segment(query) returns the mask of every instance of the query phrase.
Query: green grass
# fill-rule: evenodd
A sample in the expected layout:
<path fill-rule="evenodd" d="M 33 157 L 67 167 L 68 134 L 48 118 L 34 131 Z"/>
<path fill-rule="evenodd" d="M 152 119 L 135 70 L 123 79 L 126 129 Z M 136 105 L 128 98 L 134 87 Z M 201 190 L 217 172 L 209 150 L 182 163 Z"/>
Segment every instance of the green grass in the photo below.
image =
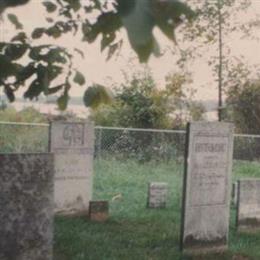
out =
<path fill-rule="evenodd" d="M 139 164 L 133 161 L 120 162 L 111 160 L 102 160 L 95 163 L 94 190 L 93 198 L 109 200 L 110 212 L 110 219 L 105 223 L 95 223 L 83 218 L 64 218 L 60 217 L 55 219 L 55 260 L 118 260 L 124 259 L 135 260 L 174 260 L 182 259 L 188 260 L 192 259 L 211 260 L 219 259 L 230 260 L 260 259 L 260 234 L 237 234 L 235 230 L 235 212 L 232 208 L 231 217 L 229 251 L 221 255 L 207 255 L 194 257 L 182 256 L 179 251 L 179 245 L 182 179 L 183 167 L 174 162 L 164 163 L 153 162 L 144 164 Z M 146 209 L 148 183 L 151 181 L 166 181 L 169 185 L 168 205 L 166 209 Z M 260 164 L 236 162 L 233 169 L 234 180 L 242 176 L 249 177 L 260 176 Z"/>

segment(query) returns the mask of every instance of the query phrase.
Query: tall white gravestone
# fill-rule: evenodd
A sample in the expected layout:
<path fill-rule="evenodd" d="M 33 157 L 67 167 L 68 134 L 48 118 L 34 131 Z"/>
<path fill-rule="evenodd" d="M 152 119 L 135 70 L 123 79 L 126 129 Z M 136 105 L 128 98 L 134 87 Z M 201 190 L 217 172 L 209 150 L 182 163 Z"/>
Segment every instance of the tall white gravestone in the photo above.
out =
<path fill-rule="evenodd" d="M 54 189 L 55 213 L 67 215 L 68 214 L 74 214 L 78 215 L 87 214 L 89 205 L 92 195 L 92 182 L 93 164 L 94 142 L 94 125 L 90 122 L 79 123 L 73 122 L 62 122 L 58 121 L 56 122 L 52 122 L 50 126 L 50 141 L 49 150 L 54 153 L 55 178 Z"/>
<path fill-rule="evenodd" d="M 182 219 L 181 234 L 181 249 L 185 252 L 191 253 L 213 251 L 224 251 L 227 247 L 229 223 L 230 182 L 231 178 L 233 150 L 233 125 L 228 123 L 210 122 L 196 122 L 188 125 L 187 131 L 186 148 L 186 157 L 183 193 Z"/>

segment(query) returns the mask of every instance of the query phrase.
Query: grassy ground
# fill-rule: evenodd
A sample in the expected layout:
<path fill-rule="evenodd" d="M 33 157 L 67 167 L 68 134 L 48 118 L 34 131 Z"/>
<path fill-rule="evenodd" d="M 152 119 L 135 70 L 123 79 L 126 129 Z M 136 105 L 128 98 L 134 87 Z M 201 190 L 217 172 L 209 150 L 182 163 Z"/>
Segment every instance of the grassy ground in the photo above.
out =
<path fill-rule="evenodd" d="M 260 259 L 260 234 L 248 235 L 236 233 L 234 224 L 235 214 L 234 208 L 231 212 L 231 218 L 229 251 L 221 255 L 211 255 L 192 257 L 182 256 L 179 252 L 180 211 L 181 207 L 181 189 L 183 167 L 174 162 L 164 163 L 153 162 L 141 165 L 133 161 L 128 161 L 120 163 L 116 161 L 101 160 L 95 164 L 94 191 L 94 199 L 105 199 L 109 200 L 110 206 L 110 219 L 105 223 L 95 223 L 83 218 L 71 219 L 58 217 L 55 221 L 55 260 L 122 260 L 126 259 L 133 260 L 155 260 L 196 259 L 207 260 L 220 259 L 233 260 Z M 169 191 L 168 204 L 166 209 L 157 210 L 153 209 L 146 209 L 148 181 L 164 181 L 169 183 Z M 242 176 L 249 177 L 254 176 L 260 176 L 260 164 L 236 162 L 234 165 L 234 170 L 233 178 L 236 179 Z"/>

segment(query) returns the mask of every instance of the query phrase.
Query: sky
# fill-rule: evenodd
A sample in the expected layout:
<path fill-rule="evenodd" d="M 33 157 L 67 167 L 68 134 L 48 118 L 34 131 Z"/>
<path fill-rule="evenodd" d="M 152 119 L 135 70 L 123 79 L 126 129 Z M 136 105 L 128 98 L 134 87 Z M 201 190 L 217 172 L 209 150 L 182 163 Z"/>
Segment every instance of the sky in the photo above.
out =
<path fill-rule="evenodd" d="M 178 70 L 176 66 L 174 57 L 169 51 L 160 58 L 151 57 L 147 65 L 140 65 L 135 54 L 131 49 L 127 40 L 124 41 L 124 46 L 119 57 L 112 59 L 106 63 L 106 55 L 100 52 L 99 40 L 91 45 L 81 42 L 80 37 L 72 37 L 69 35 L 55 42 L 72 49 L 75 47 L 85 51 L 85 59 L 76 56 L 75 61 L 79 70 L 85 75 L 88 86 L 94 83 L 111 84 L 114 82 L 121 82 L 124 80 L 122 71 L 126 71 L 130 73 L 136 70 L 141 70 L 145 67 L 149 67 L 157 83 L 158 87 L 163 87 L 165 76 L 169 73 Z M 207 60 L 211 53 L 204 53 L 204 57 L 191 64 L 189 70 L 192 72 L 194 81 L 191 87 L 197 90 L 195 97 L 198 100 L 217 100 L 218 93 L 217 90 L 217 82 L 212 78 L 210 69 L 207 64 Z M 39 0 L 32 0 L 31 4 L 16 8 L 15 12 L 26 28 L 32 28 L 37 24 L 41 25 L 45 23 L 45 16 Z M 234 37 L 227 42 L 231 47 L 232 52 L 237 55 L 244 55 L 250 64 L 260 63 L 258 54 L 256 55 L 258 49 L 260 49 L 260 43 L 247 40 L 247 39 L 242 40 Z M 241 21 L 246 20 L 249 16 L 260 14 L 260 0 L 253 0 L 251 12 L 252 13 L 241 15 Z M 4 29 L 2 25 L 0 37 L 7 38 L 14 33 L 14 28 L 4 23 Z M 172 43 L 167 40 L 163 35 L 157 33 L 159 42 L 162 48 L 171 48 Z M 86 87 L 80 87 L 76 86 L 72 88 L 71 94 L 77 96 L 82 95 Z M 123 30 L 123 38 L 126 39 L 126 35 Z M 10 8 L 6 13 L 13 12 Z M 42 41 L 50 42 L 49 38 Z"/>

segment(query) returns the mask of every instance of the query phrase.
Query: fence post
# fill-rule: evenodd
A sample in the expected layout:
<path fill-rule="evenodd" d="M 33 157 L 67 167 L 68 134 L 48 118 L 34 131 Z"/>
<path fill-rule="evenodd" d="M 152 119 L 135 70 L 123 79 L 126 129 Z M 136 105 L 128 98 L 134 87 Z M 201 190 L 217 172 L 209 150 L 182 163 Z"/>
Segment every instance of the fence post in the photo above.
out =
<path fill-rule="evenodd" d="M 101 158 L 101 154 L 102 146 L 101 148 L 102 142 L 102 128 L 99 128 L 98 138 L 97 143 L 97 159 L 100 160 Z"/>

